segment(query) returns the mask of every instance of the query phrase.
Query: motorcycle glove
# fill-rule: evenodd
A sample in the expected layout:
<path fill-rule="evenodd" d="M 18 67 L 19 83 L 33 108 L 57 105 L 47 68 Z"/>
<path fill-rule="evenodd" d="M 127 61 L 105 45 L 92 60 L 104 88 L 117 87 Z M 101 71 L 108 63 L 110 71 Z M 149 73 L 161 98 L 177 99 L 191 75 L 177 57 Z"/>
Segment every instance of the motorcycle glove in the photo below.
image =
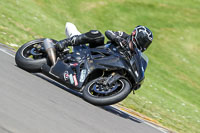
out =
<path fill-rule="evenodd" d="M 114 39 L 114 42 L 124 49 L 128 44 L 127 40 L 118 36 Z"/>

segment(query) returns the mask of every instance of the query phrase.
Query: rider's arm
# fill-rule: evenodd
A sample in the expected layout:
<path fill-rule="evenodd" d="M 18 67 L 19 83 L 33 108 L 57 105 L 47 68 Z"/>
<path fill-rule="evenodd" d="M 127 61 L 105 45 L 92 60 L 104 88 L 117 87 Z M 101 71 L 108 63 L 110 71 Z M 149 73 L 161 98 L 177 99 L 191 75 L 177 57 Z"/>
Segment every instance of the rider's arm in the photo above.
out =
<path fill-rule="evenodd" d="M 116 39 L 118 35 L 116 35 L 113 31 L 109 30 L 108 29 L 105 33 L 106 36 L 109 40 L 114 41 L 115 39 L 115 37 Z"/>
<path fill-rule="evenodd" d="M 123 48 L 125 48 L 123 47 L 127 45 L 127 41 L 128 35 L 124 32 L 115 32 L 108 30 L 105 32 L 106 37 L 110 40 L 110 41 L 115 43 Z"/>
<path fill-rule="evenodd" d="M 121 31 L 114 32 L 110 30 L 107 30 L 105 33 L 106 36 L 109 40 L 114 41 L 115 41 L 115 39 L 120 37 L 121 38 L 126 39 L 130 36 L 126 33 Z"/>

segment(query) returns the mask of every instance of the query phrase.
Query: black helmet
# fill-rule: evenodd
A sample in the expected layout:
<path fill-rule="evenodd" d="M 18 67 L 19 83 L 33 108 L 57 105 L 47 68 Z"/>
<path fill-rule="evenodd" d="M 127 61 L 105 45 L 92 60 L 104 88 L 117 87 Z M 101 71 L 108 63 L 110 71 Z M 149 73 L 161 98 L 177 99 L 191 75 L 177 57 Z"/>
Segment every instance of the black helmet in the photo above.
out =
<path fill-rule="evenodd" d="M 150 31 L 147 27 L 139 25 L 139 26 L 136 27 L 133 31 L 131 35 L 131 39 L 132 43 L 136 45 L 142 52 L 146 50 L 152 42 L 153 38 L 153 33 L 152 35 L 151 29 Z"/>

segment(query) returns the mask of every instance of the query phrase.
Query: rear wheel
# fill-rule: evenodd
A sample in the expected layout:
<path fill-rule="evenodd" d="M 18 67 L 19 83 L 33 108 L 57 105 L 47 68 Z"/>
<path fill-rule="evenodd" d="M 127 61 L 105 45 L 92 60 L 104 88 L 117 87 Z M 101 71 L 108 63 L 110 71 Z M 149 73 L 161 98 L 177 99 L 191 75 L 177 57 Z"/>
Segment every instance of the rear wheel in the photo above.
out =
<path fill-rule="evenodd" d="M 17 66 L 21 68 L 30 72 L 40 72 L 41 70 L 41 66 L 46 63 L 47 63 L 46 54 L 44 50 L 43 43 L 43 42 L 45 38 L 41 38 L 43 39 L 39 39 L 28 42 L 20 47 L 17 52 L 15 56 L 15 59 Z"/>
<path fill-rule="evenodd" d="M 85 87 L 83 91 L 83 98 L 87 101 L 95 105 L 102 106 L 114 104 L 121 101 L 128 96 L 128 95 L 131 91 L 131 88 L 129 82 L 125 79 L 121 78 L 111 85 L 110 86 L 104 85 L 103 86 L 103 82 L 108 78 L 104 77 L 100 77 L 100 78 L 95 79 L 89 82 Z"/>

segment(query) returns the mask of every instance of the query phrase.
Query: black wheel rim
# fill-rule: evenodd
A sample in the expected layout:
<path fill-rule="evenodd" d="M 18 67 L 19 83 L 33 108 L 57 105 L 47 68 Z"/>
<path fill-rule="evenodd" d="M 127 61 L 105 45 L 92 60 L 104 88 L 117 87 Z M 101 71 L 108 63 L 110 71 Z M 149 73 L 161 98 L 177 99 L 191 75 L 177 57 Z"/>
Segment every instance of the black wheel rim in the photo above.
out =
<path fill-rule="evenodd" d="M 22 50 L 22 54 L 25 58 L 34 59 L 39 59 L 43 58 L 45 53 L 44 50 L 43 44 L 44 43 L 41 42 L 37 43 L 31 44 L 27 46 Z"/>
<path fill-rule="evenodd" d="M 123 90 L 124 86 L 124 83 L 120 80 L 116 81 L 116 82 L 109 86 L 103 85 L 102 81 L 106 79 L 101 79 L 99 80 L 98 80 L 92 83 L 88 88 L 88 90 L 89 94 L 93 96 L 94 97 L 105 97 L 118 94 L 119 93 Z"/>

